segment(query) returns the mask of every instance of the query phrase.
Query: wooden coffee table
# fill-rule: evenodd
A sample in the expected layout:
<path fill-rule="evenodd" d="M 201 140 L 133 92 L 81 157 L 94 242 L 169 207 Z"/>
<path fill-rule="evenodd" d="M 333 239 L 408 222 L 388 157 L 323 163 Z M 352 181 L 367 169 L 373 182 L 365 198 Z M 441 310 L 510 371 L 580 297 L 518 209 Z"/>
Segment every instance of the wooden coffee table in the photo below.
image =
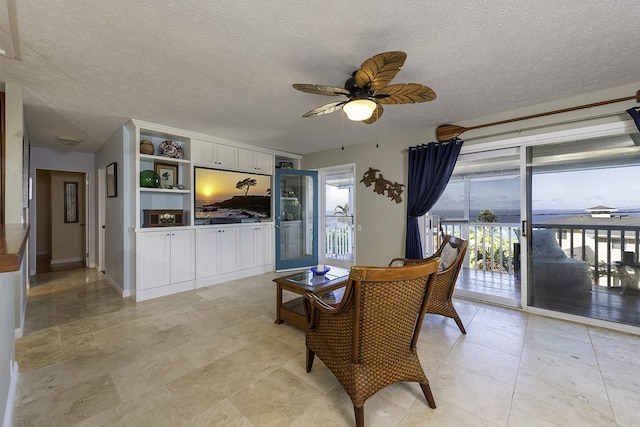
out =
<path fill-rule="evenodd" d="M 287 302 L 283 303 L 283 290 L 289 291 L 300 295 L 304 295 L 310 293 L 321 296 L 346 285 L 349 277 L 349 270 L 337 267 L 330 266 L 330 271 L 323 276 L 319 276 L 315 275 L 309 270 L 274 279 L 273 281 L 277 284 L 276 305 L 276 316 L 275 323 L 280 324 L 285 321 L 302 329 L 306 329 L 306 321 L 303 304 L 303 297 L 296 298 Z"/>

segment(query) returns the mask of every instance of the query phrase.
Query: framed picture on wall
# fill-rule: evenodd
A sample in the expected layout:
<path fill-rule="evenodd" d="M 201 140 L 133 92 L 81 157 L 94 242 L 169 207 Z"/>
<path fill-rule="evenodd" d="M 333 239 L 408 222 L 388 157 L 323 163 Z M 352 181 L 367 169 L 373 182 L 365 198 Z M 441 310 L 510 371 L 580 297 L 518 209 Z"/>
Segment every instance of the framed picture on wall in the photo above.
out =
<path fill-rule="evenodd" d="M 115 161 L 106 167 L 106 193 L 107 197 L 117 197 L 117 165 Z"/>
<path fill-rule="evenodd" d="M 159 162 L 154 162 L 154 171 L 160 176 L 161 184 L 162 188 L 171 188 L 178 185 L 178 168 L 176 164 L 163 163 Z"/>
<path fill-rule="evenodd" d="M 78 207 L 78 183 L 76 182 L 64 181 L 64 223 L 75 223 L 79 222 L 78 216 L 79 212 Z"/>

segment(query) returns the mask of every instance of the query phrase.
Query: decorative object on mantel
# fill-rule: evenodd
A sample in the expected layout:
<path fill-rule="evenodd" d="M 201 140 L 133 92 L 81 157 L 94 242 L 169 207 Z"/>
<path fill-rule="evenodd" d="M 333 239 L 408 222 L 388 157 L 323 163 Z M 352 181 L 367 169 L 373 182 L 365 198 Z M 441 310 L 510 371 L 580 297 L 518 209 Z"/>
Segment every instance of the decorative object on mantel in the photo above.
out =
<path fill-rule="evenodd" d="M 144 170 L 140 172 L 140 187 L 153 188 L 157 188 L 161 186 L 161 179 L 159 174 L 151 170 Z"/>
<path fill-rule="evenodd" d="M 385 179 L 381 173 L 379 175 L 380 170 L 370 167 L 363 175 L 361 182 L 367 187 L 374 185 L 373 191 L 378 194 L 384 195 L 386 191 L 386 195 L 398 204 L 402 202 L 402 198 L 400 196 L 403 192 L 404 184 L 400 184 L 396 182 L 392 182 Z"/>
<path fill-rule="evenodd" d="M 140 143 L 140 153 L 142 154 L 153 155 L 155 151 L 155 148 L 151 140 L 141 140 Z"/>
<path fill-rule="evenodd" d="M 461 126 L 451 125 L 448 124 L 439 126 L 436 130 L 436 136 L 438 141 L 443 142 L 457 137 L 463 133 L 470 130 L 509 123 L 557 114 L 596 107 L 609 104 L 631 100 L 635 100 L 640 104 L 640 90 L 638 90 L 635 96 L 631 96 L 619 98 L 588 104 L 572 107 L 541 113 L 510 119 L 474 126 L 466 128 Z M 598 118 L 620 114 L 614 113 L 603 116 L 598 116 Z M 580 119 L 585 120 L 590 118 Z M 526 129 L 519 129 L 521 131 Z"/>
<path fill-rule="evenodd" d="M 159 144 L 159 154 L 162 156 L 179 159 L 183 159 L 183 152 L 182 148 L 178 142 L 166 140 Z"/>

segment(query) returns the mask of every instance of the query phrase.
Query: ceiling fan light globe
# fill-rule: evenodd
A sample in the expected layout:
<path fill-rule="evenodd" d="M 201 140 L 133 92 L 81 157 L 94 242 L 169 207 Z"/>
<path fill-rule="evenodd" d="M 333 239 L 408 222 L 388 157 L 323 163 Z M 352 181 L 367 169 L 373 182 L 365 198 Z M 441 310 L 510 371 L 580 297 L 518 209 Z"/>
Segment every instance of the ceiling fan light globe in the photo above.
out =
<path fill-rule="evenodd" d="M 377 104 L 373 101 L 369 99 L 357 99 L 351 101 L 344 105 L 343 109 L 348 118 L 353 121 L 361 121 L 369 119 L 372 115 L 376 108 Z"/>

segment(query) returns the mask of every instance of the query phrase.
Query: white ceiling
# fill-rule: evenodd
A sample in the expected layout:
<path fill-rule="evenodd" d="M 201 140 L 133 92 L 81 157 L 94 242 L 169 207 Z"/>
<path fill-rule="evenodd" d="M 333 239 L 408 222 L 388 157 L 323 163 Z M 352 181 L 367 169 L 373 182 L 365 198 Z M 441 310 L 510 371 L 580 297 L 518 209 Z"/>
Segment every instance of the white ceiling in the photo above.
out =
<path fill-rule="evenodd" d="M 27 128 L 33 146 L 64 148 L 54 140 L 57 135 L 79 138 L 84 141 L 72 150 L 93 152 L 129 118 L 133 118 L 301 154 L 422 129 L 640 81 L 640 38 L 637 32 L 640 10 L 637 0 L 494 0 L 414 1 L 276 0 L 213 1 L 195 0 L 84 0 L 21 0 L 16 2 L 20 61 L 0 56 L 0 81 L 18 81 L 23 87 Z M 302 114 L 335 98 L 302 93 L 290 87 L 294 82 L 341 86 L 366 58 L 390 50 L 404 50 L 409 56 L 393 83 L 414 82 L 432 87 L 439 98 L 424 104 L 385 106 L 384 116 L 373 126 L 347 121 L 339 112 L 320 117 L 302 118 Z M 432 131 L 423 142 L 435 139 Z"/>

